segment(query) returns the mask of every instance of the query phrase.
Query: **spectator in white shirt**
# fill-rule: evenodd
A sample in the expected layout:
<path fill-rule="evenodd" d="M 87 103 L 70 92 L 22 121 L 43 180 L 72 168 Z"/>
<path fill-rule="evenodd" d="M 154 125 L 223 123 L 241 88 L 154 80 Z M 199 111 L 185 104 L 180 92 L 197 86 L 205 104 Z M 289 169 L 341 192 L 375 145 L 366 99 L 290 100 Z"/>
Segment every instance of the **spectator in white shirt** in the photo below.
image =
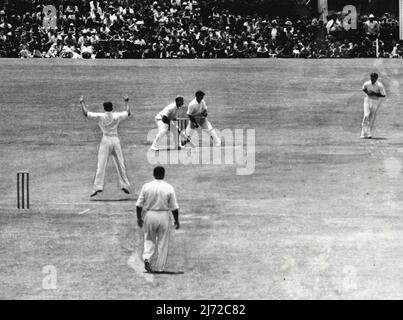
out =
<path fill-rule="evenodd" d="M 333 15 L 332 19 L 329 20 L 326 26 L 327 32 L 329 34 L 335 35 L 341 31 L 343 30 L 342 24 L 340 20 L 338 19 L 337 15 Z"/>
<path fill-rule="evenodd" d="M 376 21 L 374 15 L 372 14 L 370 14 L 368 19 L 364 24 L 364 29 L 367 36 L 373 41 L 377 38 L 379 37 L 380 30 L 380 26 L 378 21 Z"/>

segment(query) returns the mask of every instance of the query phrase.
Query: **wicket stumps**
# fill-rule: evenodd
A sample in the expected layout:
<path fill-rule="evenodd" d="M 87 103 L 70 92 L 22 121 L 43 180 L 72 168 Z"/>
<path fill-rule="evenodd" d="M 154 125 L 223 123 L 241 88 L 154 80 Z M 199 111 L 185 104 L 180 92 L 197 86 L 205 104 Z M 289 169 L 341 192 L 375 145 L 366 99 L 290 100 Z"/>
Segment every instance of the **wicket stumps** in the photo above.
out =
<path fill-rule="evenodd" d="M 185 132 L 190 120 L 187 118 L 179 118 L 175 120 L 174 119 L 174 123 L 177 128 L 177 137 L 175 137 L 178 146 L 180 146 L 182 141 L 182 144 L 186 144 L 185 142 L 186 140 L 188 144 L 193 147 L 198 146 L 200 147 L 205 146 L 210 146 L 210 148 L 213 144 L 213 141 L 211 135 L 209 141 L 203 141 L 203 137 L 200 131 L 196 139 L 193 135 L 193 137 L 191 141 L 189 141 L 187 136 Z"/>
<path fill-rule="evenodd" d="M 25 172 L 18 172 L 17 175 L 17 208 L 20 209 L 29 209 L 29 173 Z"/>
<path fill-rule="evenodd" d="M 186 129 L 188 125 L 188 118 L 179 118 L 175 120 L 178 128 L 178 133 L 177 137 L 178 141 L 178 146 L 182 145 L 181 144 L 181 132 L 185 132 Z"/>

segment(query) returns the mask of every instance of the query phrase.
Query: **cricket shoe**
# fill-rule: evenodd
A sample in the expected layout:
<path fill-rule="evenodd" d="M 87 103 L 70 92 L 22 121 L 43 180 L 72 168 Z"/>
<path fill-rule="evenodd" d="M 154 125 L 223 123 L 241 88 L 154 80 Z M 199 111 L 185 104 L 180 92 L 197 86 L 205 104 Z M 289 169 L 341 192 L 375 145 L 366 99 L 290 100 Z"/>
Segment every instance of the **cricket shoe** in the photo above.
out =
<path fill-rule="evenodd" d="M 144 261 L 145 269 L 148 273 L 152 273 L 153 271 L 150 264 L 149 260 L 145 259 L 147 260 Z"/>
<path fill-rule="evenodd" d="M 158 151 L 160 150 L 156 147 L 153 146 L 149 149 L 152 151 Z"/>
<path fill-rule="evenodd" d="M 90 196 L 91 198 L 96 196 L 97 194 L 102 192 L 104 190 L 97 190 L 93 192 Z"/>

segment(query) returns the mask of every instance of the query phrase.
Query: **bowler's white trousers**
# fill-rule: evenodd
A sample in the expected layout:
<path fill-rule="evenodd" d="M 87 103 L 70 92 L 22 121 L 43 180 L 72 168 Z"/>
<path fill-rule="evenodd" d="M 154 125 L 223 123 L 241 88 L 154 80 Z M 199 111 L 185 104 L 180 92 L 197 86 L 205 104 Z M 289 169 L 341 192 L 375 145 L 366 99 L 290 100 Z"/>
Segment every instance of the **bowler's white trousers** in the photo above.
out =
<path fill-rule="evenodd" d="M 98 163 L 97 170 L 94 183 L 94 191 L 103 190 L 104 184 L 105 172 L 109 157 L 112 156 L 115 166 L 117 170 L 120 187 L 128 189 L 130 187 L 130 183 L 127 177 L 123 154 L 120 142 L 119 137 L 115 135 L 110 136 L 104 135 L 101 141 L 98 154 Z"/>
<path fill-rule="evenodd" d="M 165 267 L 167 261 L 169 240 L 170 236 L 170 225 L 171 227 L 170 212 L 168 211 L 147 211 L 145 215 L 144 224 L 144 243 L 143 260 L 151 260 L 155 253 L 157 247 L 157 258 L 154 265 L 152 266 L 153 270 L 158 271 L 163 271 Z"/>
<path fill-rule="evenodd" d="M 371 99 L 367 97 L 364 100 L 364 114 L 362 123 L 362 127 L 361 136 L 366 137 L 367 137 L 371 136 L 375 121 L 377 112 L 383 100 L 379 99 Z"/>

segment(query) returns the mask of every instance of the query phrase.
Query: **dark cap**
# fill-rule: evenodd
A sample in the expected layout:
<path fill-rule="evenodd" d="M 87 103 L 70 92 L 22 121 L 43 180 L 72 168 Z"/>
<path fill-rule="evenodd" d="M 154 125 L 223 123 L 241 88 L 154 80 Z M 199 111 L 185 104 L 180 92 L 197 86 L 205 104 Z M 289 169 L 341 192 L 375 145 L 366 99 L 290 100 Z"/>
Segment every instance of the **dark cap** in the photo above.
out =
<path fill-rule="evenodd" d="M 195 95 L 196 96 L 205 96 L 205 93 L 202 91 L 197 91 Z"/>
<path fill-rule="evenodd" d="M 183 102 L 184 100 L 185 99 L 181 96 L 177 96 L 175 99 L 176 102 Z"/>
<path fill-rule="evenodd" d="M 107 112 L 111 112 L 113 109 L 113 104 L 110 102 L 106 102 L 102 105 L 104 106 L 104 110 Z"/>
<path fill-rule="evenodd" d="M 156 179 L 160 180 L 164 179 L 165 175 L 165 169 L 163 167 L 159 166 L 160 167 L 155 167 L 153 171 L 153 174 Z"/>

